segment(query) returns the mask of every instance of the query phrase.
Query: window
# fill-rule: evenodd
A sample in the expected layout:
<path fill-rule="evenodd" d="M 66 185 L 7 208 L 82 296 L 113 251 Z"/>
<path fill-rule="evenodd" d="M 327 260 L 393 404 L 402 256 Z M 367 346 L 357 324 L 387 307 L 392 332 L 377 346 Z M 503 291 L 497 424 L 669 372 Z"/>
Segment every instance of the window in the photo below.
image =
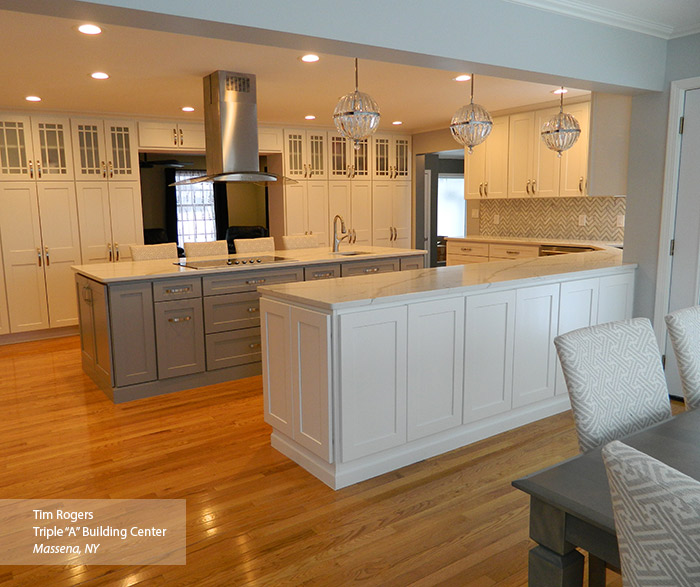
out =
<path fill-rule="evenodd" d="M 209 182 L 203 182 L 194 184 L 176 186 L 177 230 L 178 246 L 183 247 L 185 242 L 204 242 L 216 240 L 216 228 L 213 184 Z M 180 181 L 200 176 L 203 172 L 194 170 L 175 171 L 175 180 Z"/>
<path fill-rule="evenodd" d="M 466 202 L 464 196 L 464 176 L 454 177 L 439 175 L 438 182 L 437 223 L 437 233 L 439 236 L 452 237 L 466 237 Z"/>

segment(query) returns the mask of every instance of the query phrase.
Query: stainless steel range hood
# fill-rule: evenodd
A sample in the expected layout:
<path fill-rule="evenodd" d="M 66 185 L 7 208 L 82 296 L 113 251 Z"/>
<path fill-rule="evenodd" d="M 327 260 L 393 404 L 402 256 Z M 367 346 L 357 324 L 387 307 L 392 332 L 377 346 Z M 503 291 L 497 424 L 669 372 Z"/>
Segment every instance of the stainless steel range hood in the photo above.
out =
<path fill-rule="evenodd" d="M 193 178 L 172 184 L 179 185 L 209 181 L 226 182 L 243 182 L 262 183 L 279 181 L 279 176 L 259 171 L 256 89 L 256 76 L 251 74 L 222 71 L 217 71 L 204 78 L 204 98 L 207 175 Z"/>

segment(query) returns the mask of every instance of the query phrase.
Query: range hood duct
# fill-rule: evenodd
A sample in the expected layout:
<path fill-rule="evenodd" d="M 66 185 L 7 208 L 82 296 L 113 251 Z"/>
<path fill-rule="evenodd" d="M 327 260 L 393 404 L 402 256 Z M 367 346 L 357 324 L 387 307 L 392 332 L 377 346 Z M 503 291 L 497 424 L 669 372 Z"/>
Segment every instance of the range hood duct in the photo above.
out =
<path fill-rule="evenodd" d="M 176 185 L 190 184 L 210 181 L 225 182 L 241 182 L 258 183 L 277 182 L 280 176 L 260 171 L 259 166 L 256 89 L 256 76 L 251 74 L 222 71 L 217 71 L 204 78 L 204 101 L 207 175 L 171 184 Z"/>

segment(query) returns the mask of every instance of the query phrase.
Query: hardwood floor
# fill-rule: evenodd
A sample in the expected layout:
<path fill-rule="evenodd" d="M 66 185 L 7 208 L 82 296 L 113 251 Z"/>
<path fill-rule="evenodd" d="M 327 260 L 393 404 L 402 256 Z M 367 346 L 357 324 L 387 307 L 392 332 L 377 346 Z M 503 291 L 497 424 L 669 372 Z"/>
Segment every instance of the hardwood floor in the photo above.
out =
<path fill-rule="evenodd" d="M 187 500 L 187 562 L 185 566 L 102 567 L 0 566 L 0 585 L 42 586 L 103 585 L 135 586 L 326 585 L 408 586 L 467 585 L 527 585 L 528 497 L 510 486 L 511 480 L 577 454 L 577 445 L 570 413 L 562 414 L 335 492 L 269 446 L 270 428 L 263 422 L 261 378 L 257 377 L 114 406 L 81 370 L 78 337 L 0 347 L 0 498 L 183 498 Z M 619 577 L 609 573 L 609 585 L 621 585 Z"/>

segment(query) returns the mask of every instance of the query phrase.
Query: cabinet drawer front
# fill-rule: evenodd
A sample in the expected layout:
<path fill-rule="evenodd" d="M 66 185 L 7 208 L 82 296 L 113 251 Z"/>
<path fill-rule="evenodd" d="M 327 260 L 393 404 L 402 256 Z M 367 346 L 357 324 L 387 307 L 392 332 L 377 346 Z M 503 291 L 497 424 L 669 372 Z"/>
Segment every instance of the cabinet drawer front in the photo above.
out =
<path fill-rule="evenodd" d="M 424 261 L 425 257 L 416 255 L 415 256 L 403 257 L 400 258 L 400 267 L 403 272 L 403 270 L 424 269 Z"/>
<path fill-rule="evenodd" d="M 304 268 L 304 278 L 306 281 L 323 279 L 336 278 L 341 277 L 341 267 L 339 263 L 334 264 L 318 265 Z"/>
<path fill-rule="evenodd" d="M 205 371 L 203 316 L 201 298 L 192 300 L 177 300 L 155 303 L 154 308 L 156 328 L 156 341 L 158 364 L 158 378 L 162 379 Z"/>
<path fill-rule="evenodd" d="M 247 292 L 243 293 L 229 294 L 215 296 L 209 296 L 204 298 L 205 331 L 207 334 L 259 326 L 259 296 L 257 292 Z"/>
<path fill-rule="evenodd" d="M 449 255 L 447 259 L 447 266 L 463 265 L 468 264 L 489 262 L 489 257 L 484 256 L 462 255 Z"/>
<path fill-rule="evenodd" d="M 261 361 L 260 327 L 210 334 L 206 336 L 207 370 L 212 370 Z"/>
<path fill-rule="evenodd" d="M 539 245 L 520 245 L 498 244 L 489 244 L 489 253 L 491 257 L 504 259 L 508 258 L 513 259 L 539 257 Z"/>
<path fill-rule="evenodd" d="M 489 256 L 489 243 L 475 242 L 453 241 L 447 240 L 447 254 L 473 255 L 480 256 Z"/>
<path fill-rule="evenodd" d="M 368 262 L 342 263 L 341 274 L 344 277 L 349 276 L 371 274 L 398 271 L 399 269 L 399 259 L 395 258 L 396 259 L 386 259 Z"/>
<path fill-rule="evenodd" d="M 231 274 L 227 274 L 203 277 L 203 290 L 205 296 L 232 293 L 251 291 L 256 291 L 257 286 L 298 281 L 303 281 L 303 268 L 290 268 L 282 270 L 260 271 L 249 271 L 245 270 Z"/>
<path fill-rule="evenodd" d="M 176 299 L 184 299 L 201 297 L 202 293 L 201 278 L 187 279 L 180 279 L 157 281 L 153 282 L 153 291 L 154 301 L 158 302 Z"/>

